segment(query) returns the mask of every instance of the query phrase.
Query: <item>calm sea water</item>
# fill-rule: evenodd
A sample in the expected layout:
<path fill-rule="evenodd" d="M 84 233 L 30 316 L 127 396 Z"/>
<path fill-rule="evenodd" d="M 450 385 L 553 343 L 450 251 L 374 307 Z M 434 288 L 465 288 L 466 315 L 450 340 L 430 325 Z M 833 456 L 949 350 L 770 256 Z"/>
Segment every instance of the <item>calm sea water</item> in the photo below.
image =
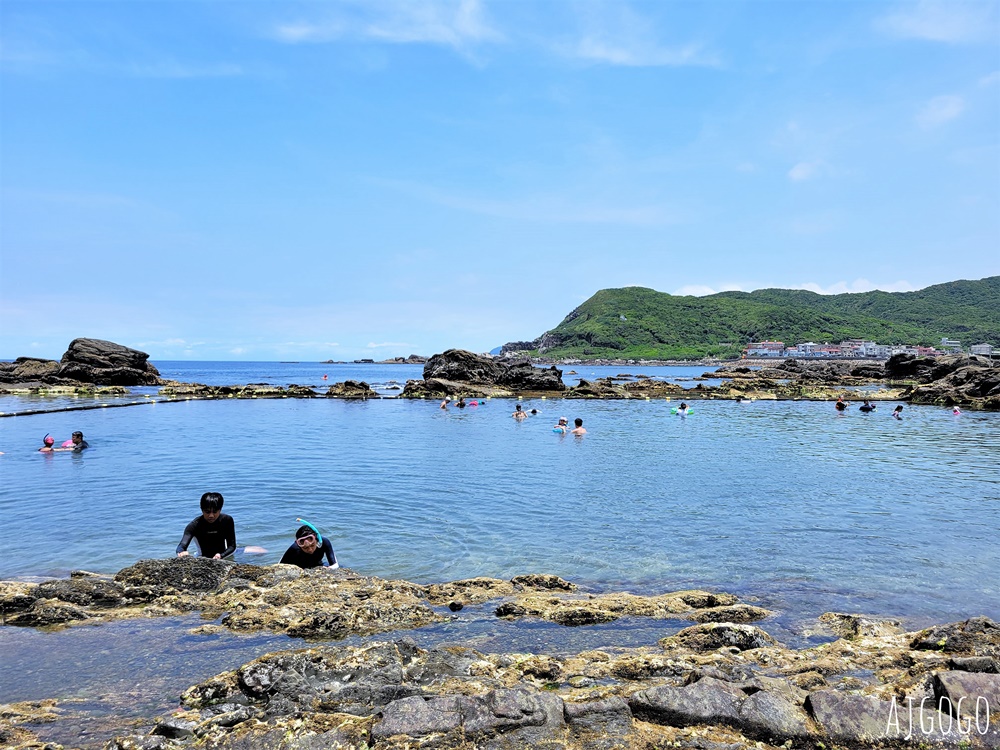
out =
<path fill-rule="evenodd" d="M 73 568 L 113 572 L 141 558 L 171 556 L 185 524 L 199 513 L 197 500 L 204 491 L 220 491 L 237 523 L 238 543 L 267 547 L 259 562 L 275 563 L 291 540 L 300 515 L 329 535 L 344 565 L 375 575 L 424 582 L 536 572 L 554 573 L 598 590 L 657 592 L 695 585 L 733 591 L 804 616 L 836 608 L 940 620 L 979 614 L 1000 615 L 1000 414 L 952 414 L 940 408 L 907 406 L 904 421 L 891 420 L 889 404 L 868 417 L 855 411 L 838 418 L 830 404 L 799 402 L 696 402 L 692 416 L 680 419 L 667 401 L 525 401 L 542 413 L 519 424 L 510 418 L 515 401 L 495 399 L 465 410 L 440 410 L 437 402 L 386 399 L 363 402 L 284 400 L 194 401 L 0 419 L 0 516 L 0 577 L 64 575 Z M 163 376 L 203 382 L 323 383 L 358 377 L 381 386 L 419 376 L 421 368 L 273 363 L 164 363 Z M 74 429 L 82 429 L 93 447 L 81 455 L 35 453 L 46 431 L 63 440 Z M 583 418 L 589 433 L 583 438 L 559 436 L 550 429 L 560 415 Z M 691 377 L 705 368 L 648 368 L 643 372 L 665 378 Z M 617 374 L 623 368 L 577 368 L 581 377 Z"/>

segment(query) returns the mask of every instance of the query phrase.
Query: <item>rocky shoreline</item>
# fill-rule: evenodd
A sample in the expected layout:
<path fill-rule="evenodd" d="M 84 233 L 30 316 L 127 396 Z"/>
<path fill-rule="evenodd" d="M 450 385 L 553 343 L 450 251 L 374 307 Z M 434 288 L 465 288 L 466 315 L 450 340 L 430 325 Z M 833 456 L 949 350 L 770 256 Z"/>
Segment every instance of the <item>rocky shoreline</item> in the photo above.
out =
<path fill-rule="evenodd" d="M 932 357 L 897 355 L 883 363 L 867 361 L 811 361 L 788 359 L 756 369 L 742 361 L 725 364 L 695 380 L 725 380 L 721 385 L 698 384 L 691 389 L 644 375 L 599 378 L 567 387 L 556 365 L 540 369 L 527 360 L 507 360 L 454 349 L 430 357 L 424 365 L 422 380 L 408 380 L 399 396 L 383 396 L 365 382 L 349 380 L 328 386 L 324 393 L 312 386 L 255 384 L 219 386 L 161 380 L 145 354 L 108 342 L 77 338 L 59 364 L 21 358 L 13 363 L 0 363 L 0 393 L 111 397 L 128 396 L 127 385 L 159 385 L 159 395 L 167 400 L 211 399 L 304 398 L 372 399 L 382 398 L 437 399 L 446 398 L 528 398 L 537 397 L 579 399 L 792 400 L 888 400 L 990 411 L 1000 410 L 1000 368 L 987 358 L 963 355 Z M 82 383 L 66 379 L 71 372 L 91 379 Z"/>
<path fill-rule="evenodd" d="M 894 620 L 831 611 L 819 617 L 814 627 L 828 634 L 827 642 L 799 649 L 784 646 L 766 631 L 774 613 L 722 592 L 692 590 L 640 596 L 624 592 L 597 595 L 554 575 L 528 574 L 508 580 L 481 578 L 430 585 L 381 579 L 347 570 L 303 570 L 287 565 L 259 566 L 193 558 L 142 561 L 109 577 L 82 572 L 43 583 L 0 581 L 0 609 L 5 627 L 54 628 L 198 612 L 207 622 L 197 630 L 268 631 L 306 637 L 313 646 L 271 653 L 191 686 L 170 715 L 150 717 L 139 734 L 125 726 L 107 749 L 228 748 L 562 748 L 569 750 L 684 747 L 698 749 L 876 747 L 1000 748 L 1000 625 L 982 616 L 908 633 Z M 572 654 L 484 653 L 460 642 L 423 649 L 398 632 L 465 617 L 474 604 L 498 620 L 545 621 L 559 628 L 597 627 L 624 617 L 663 622 L 663 637 L 643 647 L 605 646 Z M 39 722 L 73 721 L 55 699 L 0 706 L 0 745 L 17 748 L 48 747 L 35 735 Z M 338 644 L 350 636 L 365 636 L 361 644 Z"/>

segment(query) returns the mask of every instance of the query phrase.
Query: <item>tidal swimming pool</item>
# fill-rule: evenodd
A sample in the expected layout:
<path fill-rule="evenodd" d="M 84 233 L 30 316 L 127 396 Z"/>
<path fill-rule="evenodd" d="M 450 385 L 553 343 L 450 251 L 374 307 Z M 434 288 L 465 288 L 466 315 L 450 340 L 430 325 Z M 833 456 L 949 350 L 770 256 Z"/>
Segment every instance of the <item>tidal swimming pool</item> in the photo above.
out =
<path fill-rule="evenodd" d="M 286 400 L 196 401 L 1 419 L 0 577 L 61 576 L 76 568 L 111 573 L 141 558 L 170 556 L 203 491 L 221 491 L 237 525 L 238 542 L 270 550 L 250 561 L 277 562 L 303 516 L 330 537 L 343 565 L 374 575 L 425 582 L 537 572 L 554 573 L 591 589 L 654 593 L 697 585 L 751 596 L 797 620 L 835 609 L 893 615 L 919 622 L 952 620 L 976 614 L 1000 615 L 1000 414 L 967 413 L 955 418 L 946 409 L 907 406 L 903 422 L 890 419 L 890 405 L 867 417 L 854 410 L 839 418 L 829 404 L 804 402 L 693 402 L 694 414 L 683 419 L 671 413 L 676 401 L 524 401 L 542 413 L 519 423 L 510 418 L 514 400 L 493 400 L 465 410 L 439 410 L 437 402 L 387 399 L 363 402 Z M 61 439 L 75 429 L 84 431 L 93 448 L 80 455 L 34 453 L 46 431 Z M 582 439 L 554 434 L 550 429 L 560 415 L 582 418 L 589 431 Z"/>

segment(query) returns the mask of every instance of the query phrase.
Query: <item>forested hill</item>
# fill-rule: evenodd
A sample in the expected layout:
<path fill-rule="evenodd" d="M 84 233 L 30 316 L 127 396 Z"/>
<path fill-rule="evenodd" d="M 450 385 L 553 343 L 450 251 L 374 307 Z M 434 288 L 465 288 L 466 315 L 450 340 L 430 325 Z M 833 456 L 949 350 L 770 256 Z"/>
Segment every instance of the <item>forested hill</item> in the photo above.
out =
<path fill-rule="evenodd" d="M 600 290 L 574 310 L 559 325 L 532 342 L 506 344 L 504 350 L 525 350 L 548 357 L 677 359 L 736 355 L 749 341 L 778 340 L 790 345 L 804 342 L 829 343 L 855 338 L 886 344 L 939 345 L 943 337 L 959 340 L 964 347 L 985 342 L 1000 348 L 1000 275 L 974 281 L 955 281 L 912 292 L 889 293 L 880 291 L 826 295 L 803 290 L 767 289 L 750 292 L 725 292 L 703 297 L 677 296 L 639 287 Z"/>

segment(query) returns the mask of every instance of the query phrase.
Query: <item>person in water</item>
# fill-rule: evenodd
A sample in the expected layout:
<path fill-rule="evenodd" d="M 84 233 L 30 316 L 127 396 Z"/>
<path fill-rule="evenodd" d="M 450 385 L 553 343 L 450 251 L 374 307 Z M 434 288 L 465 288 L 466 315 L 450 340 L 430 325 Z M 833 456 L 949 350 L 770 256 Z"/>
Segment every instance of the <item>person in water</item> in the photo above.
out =
<path fill-rule="evenodd" d="M 553 427 L 553 431 L 565 434 L 569 431 L 568 422 L 567 417 L 563 416 L 559 417 L 557 425 Z"/>
<path fill-rule="evenodd" d="M 216 492 L 207 492 L 202 495 L 200 502 L 202 514 L 194 519 L 185 527 L 182 538 L 176 549 L 177 557 L 189 556 L 187 549 L 192 539 L 196 540 L 202 557 L 221 559 L 231 556 L 236 550 L 236 538 L 234 521 L 232 517 L 221 512 L 224 502 L 223 496 Z"/>
<path fill-rule="evenodd" d="M 845 412 L 847 408 L 847 404 L 843 401 L 843 396 L 839 396 L 835 405 L 836 410 L 841 413 Z"/>
<path fill-rule="evenodd" d="M 43 446 L 37 450 L 39 452 L 43 452 L 47 453 L 54 452 L 55 449 L 53 447 L 55 440 L 51 435 L 47 434 L 43 439 Z"/>
<path fill-rule="evenodd" d="M 59 451 L 70 451 L 78 453 L 89 447 L 89 443 L 84 440 L 83 432 L 79 431 L 73 431 L 69 445 L 63 444 L 65 447 L 53 449 Z"/>
<path fill-rule="evenodd" d="M 892 414 L 893 417 L 898 420 L 902 420 L 901 414 L 903 410 L 903 405 L 899 403 L 895 408 Z"/>
<path fill-rule="evenodd" d="M 328 538 L 322 538 L 321 543 L 318 539 L 318 532 L 309 525 L 302 525 L 296 532 L 295 542 L 288 548 L 280 560 L 280 564 L 292 564 L 304 569 L 319 567 L 324 564 L 334 570 L 340 567 L 331 544 Z M 323 562 L 325 557 L 327 562 Z"/>
<path fill-rule="evenodd" d="M 527 415 L 522 409 L 521 403 L 515 405 L 515 410 L 511 416 L 518 420 L 526 419 Z"/>
<path fill-rule="evenodd" d="M 678 414 L 685 417 L 688 413 L 689 409 L 688 405 L 684 402 L 682 402 L 678 409 Z"/>
<path fill-rule="evenodd" d="M 569 433 L 578 436 L 586 434 L 587 430 L 582 426 L 584 421 L 580 418 L 575 418 L 574 423 L 574 428 Z"/>
<path fill-rule="evenodd" d="M 450 398 L 446 398 L 441 402 L 440 407 L 442 409 L 447 409 L 451 399 Z"/>
<path fill-rule="evenodd" d="M 460 396 L 458 400 L 455 404 L 457 408 L 466 408 L 467 405 L 463 397 Z"/>
<path fill-rule="evenodd" d="M 870 403 L 869 399 L 864 399 L 863 404 L 859 408 L 860 411 L 865 412 L 870 412 L 875 410 L 875 406 Z"/>

